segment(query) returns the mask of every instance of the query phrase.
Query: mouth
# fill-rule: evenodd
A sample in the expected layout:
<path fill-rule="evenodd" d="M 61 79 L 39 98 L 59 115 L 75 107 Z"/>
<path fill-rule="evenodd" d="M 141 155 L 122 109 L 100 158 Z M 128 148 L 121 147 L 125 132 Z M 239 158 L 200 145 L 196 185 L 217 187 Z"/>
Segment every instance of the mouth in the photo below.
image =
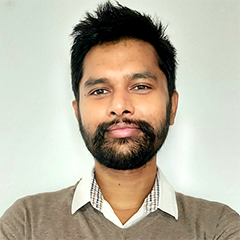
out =
<path fill-rule="evenodd" d="M 139 134 L 141 131 L 139 127 L 133 124 L 122 123 L 118 123 L 118 124 L 113 125 L 107 129 L 107 131 L 108 135 L 114 138 L 127 138 L 139 135 Z"/>

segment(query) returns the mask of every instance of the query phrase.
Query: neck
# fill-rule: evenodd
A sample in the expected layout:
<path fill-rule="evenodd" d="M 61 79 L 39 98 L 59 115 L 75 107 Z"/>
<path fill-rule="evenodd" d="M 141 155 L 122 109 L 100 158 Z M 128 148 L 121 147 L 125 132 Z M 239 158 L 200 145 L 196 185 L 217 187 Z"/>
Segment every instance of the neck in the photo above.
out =
<path fill-rule="evenodd" d="M 135 214 L 141 206 L 147 196 L 151 191 L 154 184 L 157 170 L 156 163 L 156 156 L 142 167 L 138 169 L 128 170 L 116 170 L 110 169 L 102 165 L 95 161 L 95 168 L 96 180 L 100 188 L 104 198 L 111 206 L 113 210 L 123 224 Z"/>

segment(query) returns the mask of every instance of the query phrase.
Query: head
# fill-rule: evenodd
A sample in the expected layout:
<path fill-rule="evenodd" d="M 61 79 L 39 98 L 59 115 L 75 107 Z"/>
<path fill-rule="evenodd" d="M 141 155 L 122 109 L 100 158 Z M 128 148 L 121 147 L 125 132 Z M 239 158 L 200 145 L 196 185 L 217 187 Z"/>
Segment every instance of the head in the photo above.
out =
<path fill-rule="evenodd" d="M 147 42 L 153 46 L 156 52 L 159 68 L 166 74 L 169 95 L 170 99 L 175 89 L 176 58 L 176 50 L 169 40 L 167 35 L 165 33 L 165 28 L 161 22 L 154 22 L 151 17 L 128 8 L 119 4 L 115 6 L 108 1 L 104 4 L 99 6 L 94 15 L 90 13 L 86 13 L 86 18 L 76 25 L 72 33 L 74 39 L 71 51 L 71 65 L 72 87 L 76 101 L 79 101 L 79 83 L 82 78 L 83 72 L 83 64 L 86 54 L 95 46 L 110 42 L 117 42 L 126 39 L 138 39 Z"/>
<path fill-rule="evenodd" d="M 175 71 L 176 65 L 174 48 L 164 33 L 164 29 L 161 23 L 153 23 L 150 17 L 139 13 L 121 5 L 114 6 L 109 2 L 99 7 L 94 16 L 87 12 L 87 17 L 75 27 L 73 32 L 74 40 L 71 59 L 72 77 L 72 85 L 75 97 L 73 105 L 82 135 L 87 147 L 97 161 L 108 167 L 120 170 L 133 169 L 141 167 L 153 158 L 161 147 L 167 135 L 169 125 L 173 124 L 177 106 L 177 94 L 175 90 Z"/>

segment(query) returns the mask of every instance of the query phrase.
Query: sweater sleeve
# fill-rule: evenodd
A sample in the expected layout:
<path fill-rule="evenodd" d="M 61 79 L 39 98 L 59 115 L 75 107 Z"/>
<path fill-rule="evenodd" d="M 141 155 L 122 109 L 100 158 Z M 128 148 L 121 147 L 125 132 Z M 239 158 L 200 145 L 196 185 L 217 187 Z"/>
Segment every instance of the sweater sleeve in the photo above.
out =
<path fill-rule="evenodd" d="M 240 216 L 228 206 L 224 205 L 219 220 L 217 227 L 216 232 L 214 239 L 219 240 L 240 240 Z"/>
<path fill-rule="evenodd" d="M 19 199 L 6 211 L 0 219 L 0 239 L 3 240 L 15 240 L 19 239 L 24 240 L 25 238 L 25 233 L 24 235 L 25 230 L 25 226 L 26 212 L 22 203 Z"/>

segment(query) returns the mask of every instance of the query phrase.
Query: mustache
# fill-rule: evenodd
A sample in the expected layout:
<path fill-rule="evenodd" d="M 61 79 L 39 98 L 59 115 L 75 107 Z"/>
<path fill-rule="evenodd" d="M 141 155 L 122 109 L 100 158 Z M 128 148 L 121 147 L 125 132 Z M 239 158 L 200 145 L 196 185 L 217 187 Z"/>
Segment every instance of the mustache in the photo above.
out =
<path fill-rule="evenodd" d="M 94 146 L 99 140 L 103 140 L 104 138 L 104 136 L 109 127 L 110 127 L 119 123 L 123 123 L 130 124 L 137 126 L 144 134 L 147 138 L 149 138 L 154 141 L 156 137 L 154 132 L 154 128 L 147 122 L 143 120 L 137 120 L 126 118 L 122 118 L 124 119 L 116 119 L 109 122 L 100 123 L 97 128 L 94 134 L 93 142 Z"/>

